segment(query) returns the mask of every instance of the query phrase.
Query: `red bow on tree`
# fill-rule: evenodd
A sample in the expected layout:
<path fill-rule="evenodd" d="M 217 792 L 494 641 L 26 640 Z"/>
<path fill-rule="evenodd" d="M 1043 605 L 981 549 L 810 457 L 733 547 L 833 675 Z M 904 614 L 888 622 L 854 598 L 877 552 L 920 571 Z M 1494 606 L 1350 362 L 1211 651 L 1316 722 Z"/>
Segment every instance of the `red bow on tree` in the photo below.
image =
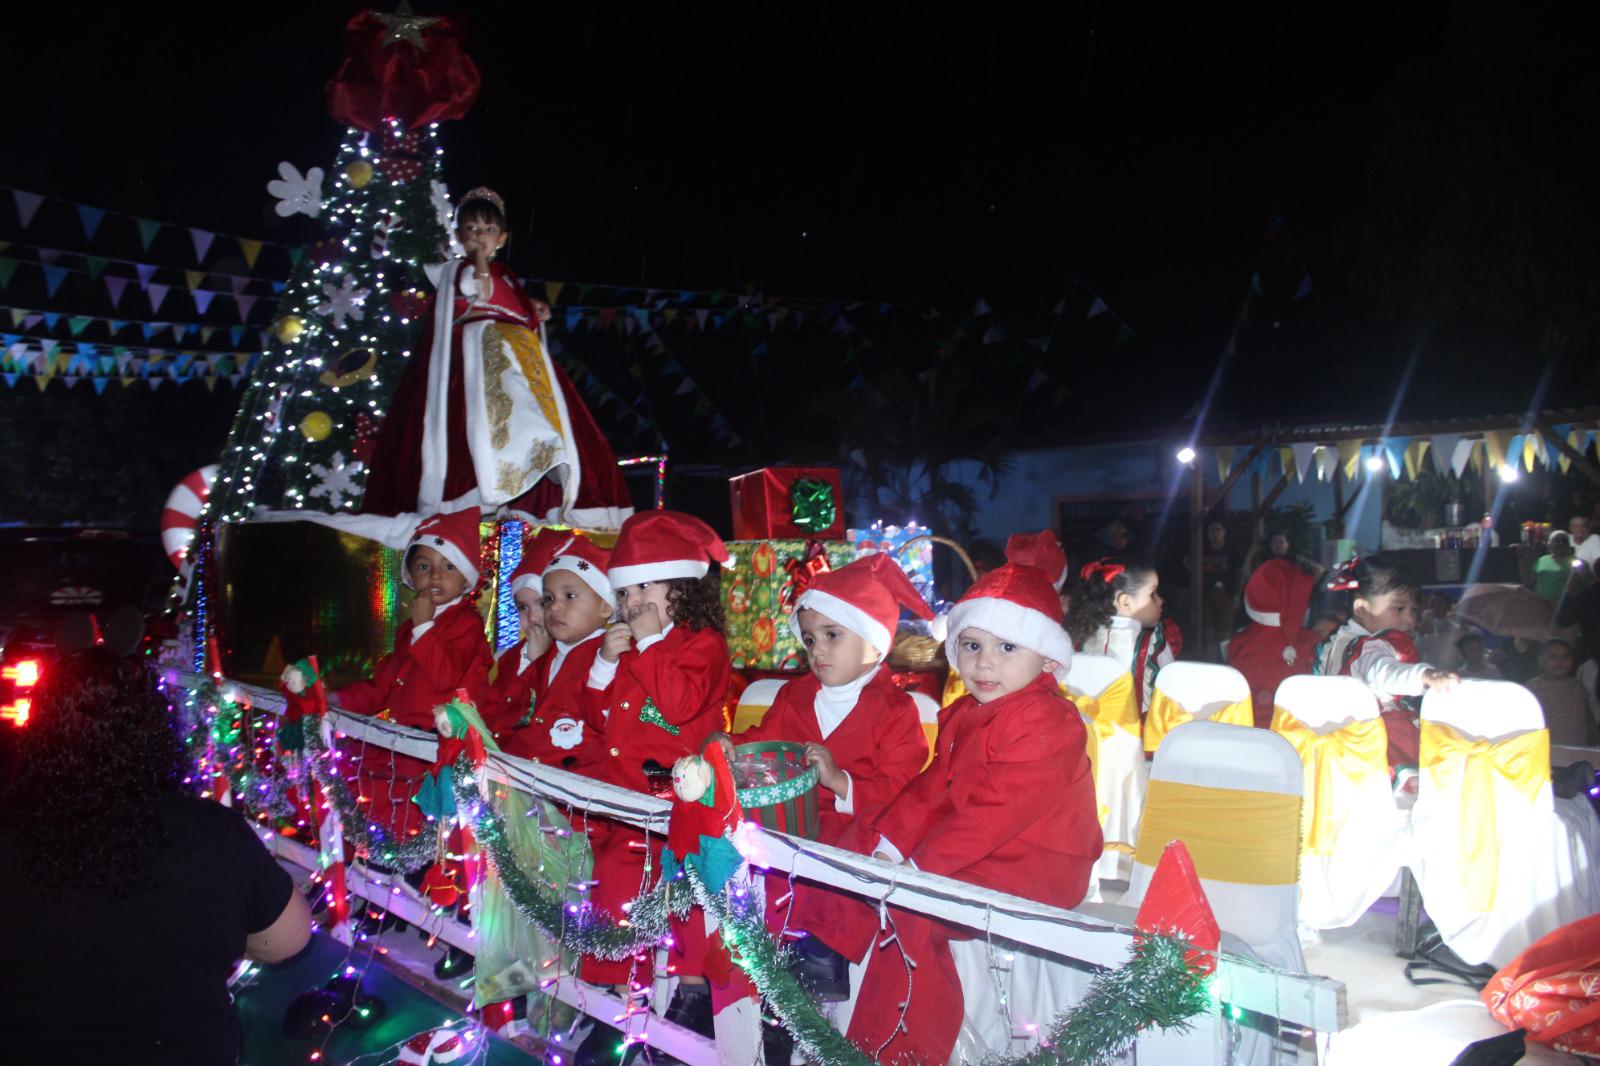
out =
<path fill-rule="evenodd" d="M 396 119 L 405 129 L 416 129 L 430 123 L 463 117 L 476 100 L 481 82 L 480 70 L 464 50 L 461 32 L 450 17 L 416 17 L 405 3 L 399 11 L 392 14 L 365 9 L 348 20 L 345 33 L 346 57 L 326 88 L 327 107 L 334 120 L 372 133 L 384 129 L 389 119 Z"/>

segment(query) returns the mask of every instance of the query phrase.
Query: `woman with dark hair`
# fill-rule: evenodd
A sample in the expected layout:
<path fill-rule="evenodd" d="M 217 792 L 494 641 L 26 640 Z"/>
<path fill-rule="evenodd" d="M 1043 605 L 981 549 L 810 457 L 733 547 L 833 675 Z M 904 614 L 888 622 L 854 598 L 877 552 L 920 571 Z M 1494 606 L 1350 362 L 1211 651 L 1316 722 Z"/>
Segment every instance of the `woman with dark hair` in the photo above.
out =
<path fill-rule="evenodd" d="M 229 973 L 241 955 L 262 962 L 283 961 L 299 952 L 309 940 L 309 914 L 304 899 L 237 812 L 183 792 L 184 755 L 170 709 L 146 664 L 97 647 L 68 655 L 53 665 L 37 688 L 19 754 L 19 772 L 0 794 L 0 910 L 9 926 L 0 938 L 0 968 L 11 991 L 0 997 L 5 1061 L 186 1066 L 235 1063 L 240 1052 L 241 1030 L 226 987 Z"/>

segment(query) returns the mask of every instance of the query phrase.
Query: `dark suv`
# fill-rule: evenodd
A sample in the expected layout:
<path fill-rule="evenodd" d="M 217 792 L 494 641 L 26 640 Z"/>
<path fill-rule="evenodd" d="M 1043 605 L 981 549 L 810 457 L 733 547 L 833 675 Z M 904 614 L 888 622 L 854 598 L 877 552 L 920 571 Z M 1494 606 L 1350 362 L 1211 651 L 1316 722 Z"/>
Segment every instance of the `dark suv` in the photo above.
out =
<path fill-rule="evenodd" d="M 0 584 L 0 735 L 12 736 L 27 723 L 29 692 L 56 656 L 56 635 L 64 621 L 90 613 L 100 620 L 113 620 L 124 630 L 135 612 L 150 623 L 162 613 L 175 576 L 156 535 L 113 529 L 0 527 L 0 566 L 6 577 Z"/>

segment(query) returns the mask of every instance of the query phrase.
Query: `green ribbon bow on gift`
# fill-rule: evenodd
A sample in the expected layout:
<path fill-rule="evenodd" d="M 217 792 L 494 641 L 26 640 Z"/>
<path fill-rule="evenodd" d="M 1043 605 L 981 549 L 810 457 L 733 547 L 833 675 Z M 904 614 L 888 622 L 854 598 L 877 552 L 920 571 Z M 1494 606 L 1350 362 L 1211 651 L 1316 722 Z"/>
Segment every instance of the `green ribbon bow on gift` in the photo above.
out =
<path fill-rule="evenodd" d="M 790 489 L 791 515 L 795 525 L 811 534 L 818 534 L 832 527 L 837 519 L 837 506 L 832 487 L 827 481 L 818 478 L 800 477 L 793 482 Z"/>

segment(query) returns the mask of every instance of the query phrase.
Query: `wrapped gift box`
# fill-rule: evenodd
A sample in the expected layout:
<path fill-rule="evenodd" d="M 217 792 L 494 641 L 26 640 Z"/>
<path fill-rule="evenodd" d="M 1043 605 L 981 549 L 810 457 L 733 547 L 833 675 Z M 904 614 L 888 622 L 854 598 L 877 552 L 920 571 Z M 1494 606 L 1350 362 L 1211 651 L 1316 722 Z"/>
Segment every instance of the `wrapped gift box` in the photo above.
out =
<path fill-rule="evenodd" d="M 837 469 L 821 467 L 767 467 L 729 480 L 734 536 L 741 540 L 807 539 L 825 541 L 844 540 L 845 532 L 840 474 Z"/>
<path fill-rule="evenodd" d="M 726 633 L 732 664 L 736 669 L 799 671 L 806 669 L 803 649 L 788 625 L 793 600 L 803 588 L 806 570 L 816 570 L 816 553 L 827 560 L 828 569 L 838 569 L 855 558 L 855 547 L 847 541 L 807 541 L 794 538 L 728 541 L 733 566 L 724 569 L 722 578 L 726 619 Z"/>

